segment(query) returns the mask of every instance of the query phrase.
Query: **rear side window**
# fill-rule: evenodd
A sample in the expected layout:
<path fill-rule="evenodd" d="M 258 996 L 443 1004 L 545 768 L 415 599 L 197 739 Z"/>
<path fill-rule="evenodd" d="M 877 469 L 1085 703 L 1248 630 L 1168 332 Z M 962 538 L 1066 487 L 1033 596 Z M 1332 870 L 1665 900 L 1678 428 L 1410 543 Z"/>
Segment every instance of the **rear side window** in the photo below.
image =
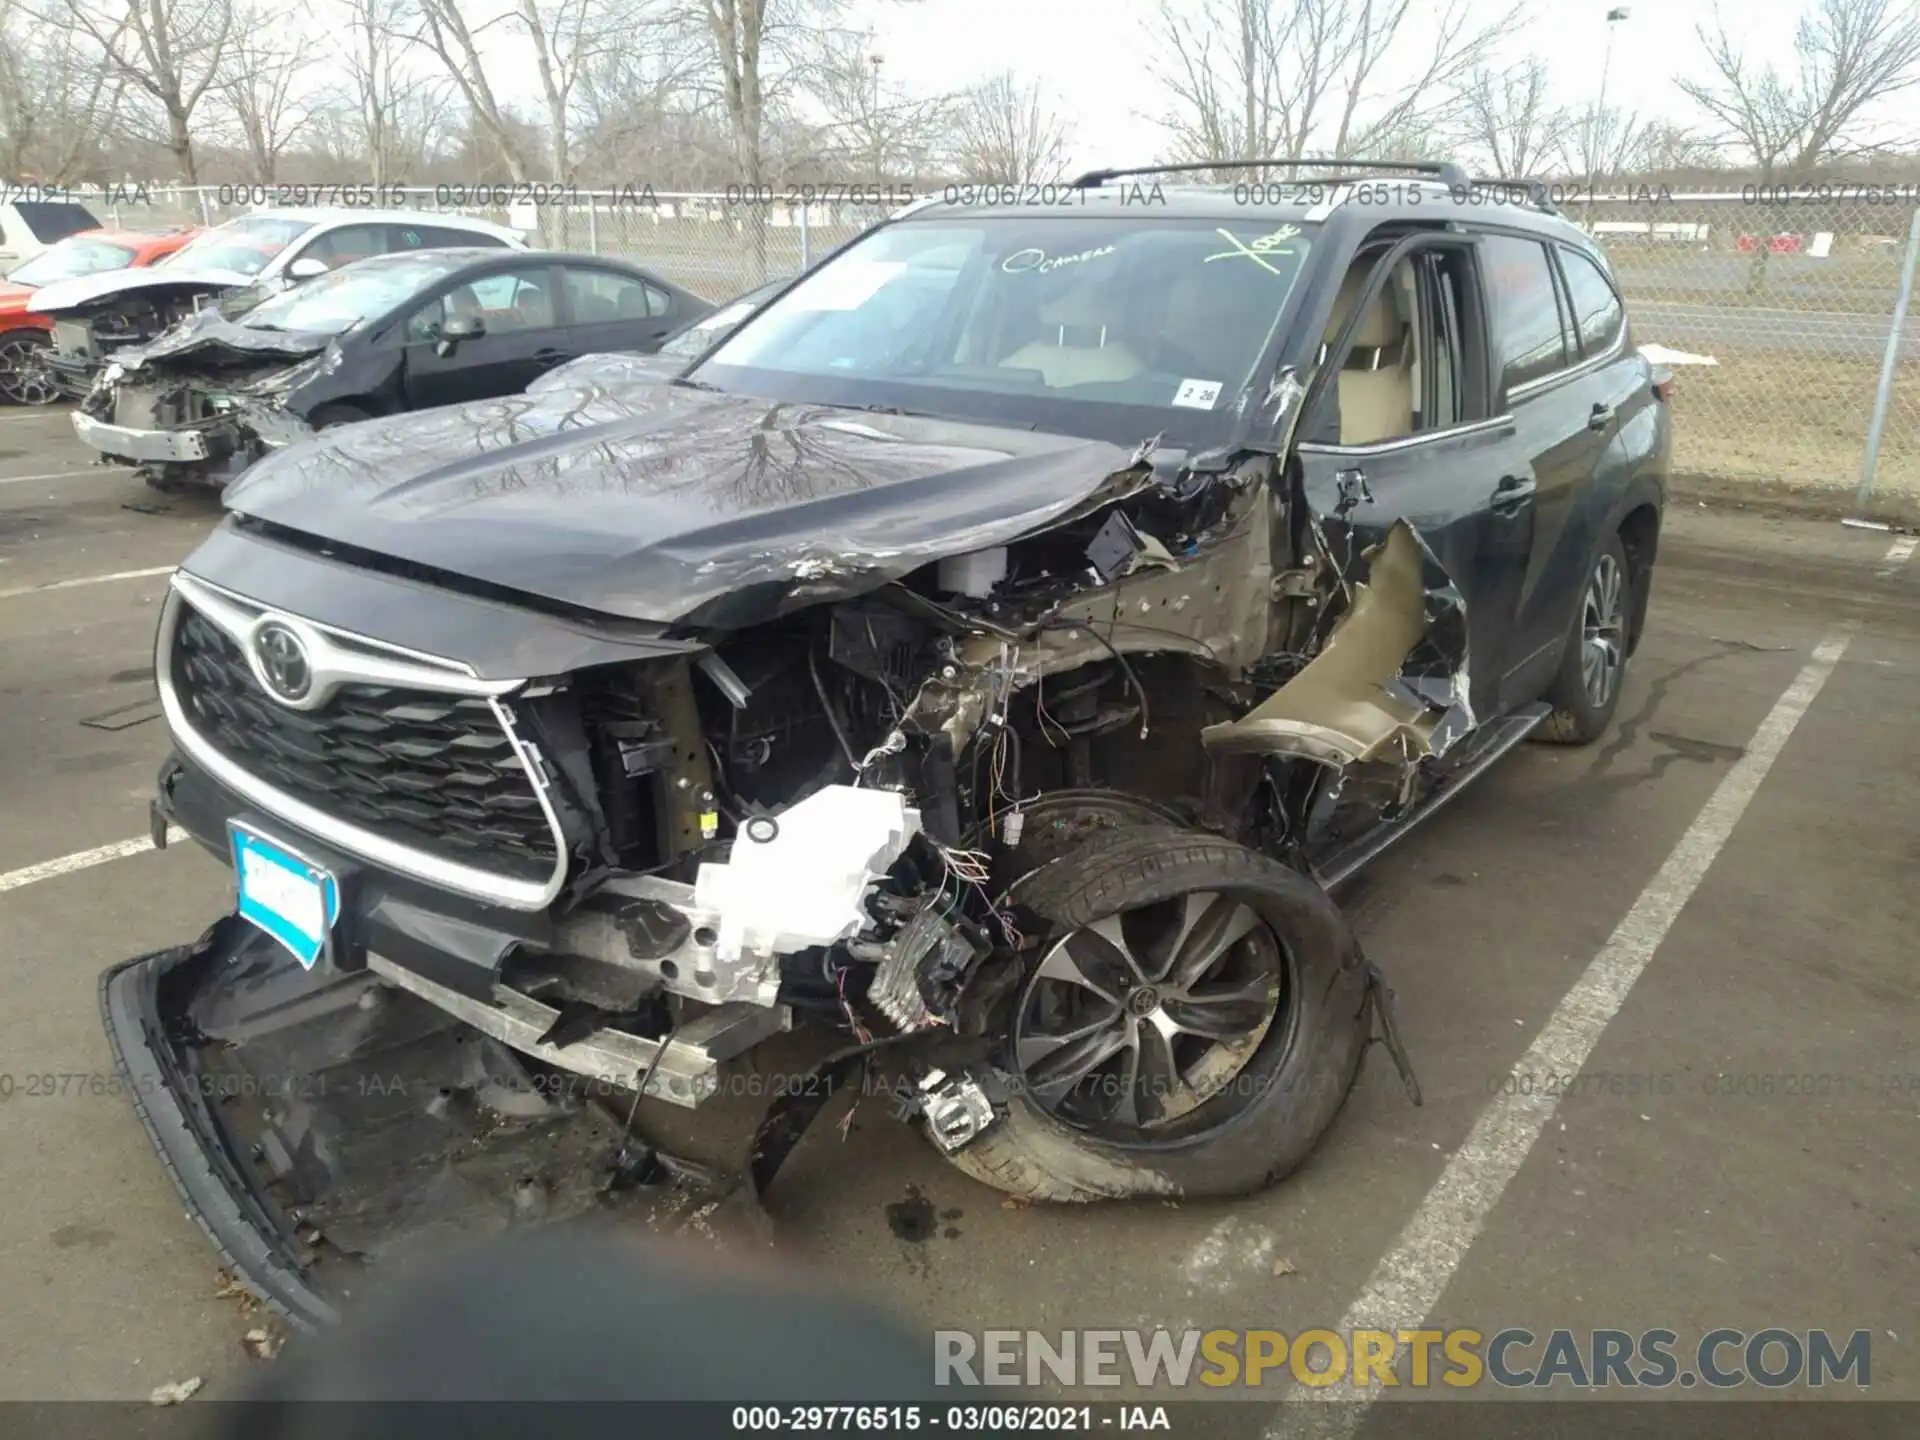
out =
<path fill-rule="evenodd" d="M 636 278 L 611 271 L 568 268 L 563 271 L 571 313 L 576 323 L 597 323 L 664 317 L 671 311 L 671 299 L 665 292 Z"/>
<path fill-rule="evenodd" d="M 418 235 L 418 241 L 407 241 L 402 248 L 411 248 L 415 245 L 430 247 L 461 248 L 469 247 L 506 248 L 506 242 L 499 237 L 485 232 L 464 230 L 443 226 L 404 227 L 404 235 Z"/>
<path fill-rule="evenodd" d="M 1496 354 L 1508 390 L 1559 371 L 1569 361 L 1549 256 L 1542 242 L 1505 235 L 1482 236 L 1487 285 L 1493 301 Z"/>
<path fill-rule="evenodd" d="M 1564 246 L 1560 250 L 1561 267 L 1571 302 L 1573 320 L 1583 357 L 1590 357 L 1603 353 L 1618 339 L 1624 324 L 1624 307 L 1608 279 L 1591 258 L 1580 252 Z"/>
<path fill-rule="evenodd" d="M 81 231 L 98 228 L 99 222 L 85 206 L 76 203 L 64 202 L 24 201 L 15 203 L 13 209 L 38 241 L 49 244 Z"/>

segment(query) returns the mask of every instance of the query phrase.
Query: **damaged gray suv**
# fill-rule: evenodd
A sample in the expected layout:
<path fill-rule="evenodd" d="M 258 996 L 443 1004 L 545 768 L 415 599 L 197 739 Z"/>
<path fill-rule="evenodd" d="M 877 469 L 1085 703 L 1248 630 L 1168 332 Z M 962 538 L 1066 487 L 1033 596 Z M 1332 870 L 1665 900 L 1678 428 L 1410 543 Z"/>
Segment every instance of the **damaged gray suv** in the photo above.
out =
<path fill-rule="evenodd" d="M 900 1113 L 964 1172 L 1035 1201 L 1247 1193 L 1294 1170 L 1332 1123 L 1375 1037 L 1418 1099 L 1383 981 L 1330 892 L 1524 738 L 1588 742 L 1607 726 L 1646 611 L 1664 500 L 1671 382 L 1636 351 L 1608 263 L 1582 232 L 1527 192 L 1481 188 L 1452 167 L 1388 166 L 1311 182 L 1183 186 L 1159 172 L 1098 172 L 1038 204 L 912 206 L 793 282 L 670 382 L 556 377 L 533 393 L 335 428 L 263 458 L 225 494 L 230 516 L 173 577 L 157 640 L 158 685 L 173 744 L 152 814 L 156 844 L 176 825 L 235 869 L 239 903 L 195 944 L 127 961 L 103 982 L 108 1025 L 143 1116 L 196 1214 L 250 1285 L 300 1321 L 327 1320 L 358 1263 L 403 1253 L 423 1236 L 604 1207 L 672 1168 L 639 1138 L 637 1096 L 719 1114 L 746 1069 L 775 1097 L 743 1153 L 744 1193 L 759 1195 L 832 1092 L 878 1070 L 902 1078 Z M 803 1025 L 826 1037 L 789 1082 L 771 1084 L 766 1041 Z"/>

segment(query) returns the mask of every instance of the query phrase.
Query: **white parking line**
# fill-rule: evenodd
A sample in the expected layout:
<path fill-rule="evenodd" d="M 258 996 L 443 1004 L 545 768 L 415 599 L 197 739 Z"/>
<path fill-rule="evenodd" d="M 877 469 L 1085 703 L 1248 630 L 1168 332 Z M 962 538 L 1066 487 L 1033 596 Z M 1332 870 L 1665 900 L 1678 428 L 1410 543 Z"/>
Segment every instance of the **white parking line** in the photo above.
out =
<path fill-rule="evenodd" d="M 58 590 L 127 580 L 148 578 L 171 574 L 177 567 L 169 565 L 151 568 L 45 582 L 35 585 L 0 590 L 0 599 L 16 598 L 20 596 Z"/>
<path fill-rule="evenodd" d="M 0 894 L 41 880 L 53 878 L 120 858 L 145 852 L 154 848 L 150 837 L 140 837 L 74 853 L 0 875 Z M 176 827 L 170 827 L 167 833 L 168 844 L 186 838 L 185 833 Z"/>
<path fill-rule="evenodd" d="M 1894 541 L 1884 557 L 1882 567 L 1877 573 L 1880 578 L 1890 577 L 1898 571 L 1920 546 L 1920 536 L 1901 536 Z"/>
<path fill-rule="evenodd" d="M 79 466 L 69 470 L 18 476 L 0 477 L 0 485 L 68 479 L 78 476 L 113 475 L 129 473 L 133 467 L 123 466 Z"/>
<path fill-rule="evenodd" d="M 1742 757 L 1735 762 L 1617 928 L 1558 1006 L 1512 1072 L 1519 1075 L 1577 1073 L 1708 871 L 1790 737 L 1845 653 L 1851 637 L 1845 632 L 1825 639 L 1761 723 Z M 1357 1329 L 1401 1331 L 1422 1327 L 1556 1107 L 1555 1096 L 1530 1084 L 1494 1097 L 1336 1328 L 1344 1336 Z M 1375 1382 L 1367 1391 L 1345 1384 L 1293 1388 L 1288 1402 L 1345 1400 L 1348 1404 L 1313 1427 L 1315 1435 L 1352 1435 L 1381 1387 Z M 1297 1434 L 1292 1413 L 1284 1409 L 1268 1426 L 1269 1437 Z"/>

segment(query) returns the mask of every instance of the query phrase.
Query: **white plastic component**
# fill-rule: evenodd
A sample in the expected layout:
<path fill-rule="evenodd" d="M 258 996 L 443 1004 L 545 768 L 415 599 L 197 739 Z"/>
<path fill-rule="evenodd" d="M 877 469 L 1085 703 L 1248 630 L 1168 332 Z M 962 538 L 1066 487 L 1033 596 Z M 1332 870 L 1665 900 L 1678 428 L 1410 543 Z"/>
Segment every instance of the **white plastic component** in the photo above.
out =
<path fill-rule="evenodd" d="M 996 547 L 963 555 L 943 558 L 939 563 L 937 573 L 938 588 L 943 592 L 983 598 L 989 594 L 993 586 L 1005 578 L 1008 570 L 1008 551 L 1006 547 Z"/>
<path fill-rule="evenodd" d="M 784 954 L 850 937 L 869 921 L 862 902 L 869 887 L 888 871 L 920 828 L 920 814 L 897 792 L 837 785 L 822 789 L 773 818 L 773 824 L 749 819 L 733 842 L 727 863 L 702 863 L 695 882 L 695 904 L 720 916 L 714 954 L 724 962 L 746 955 Z M 759 838 L 769 828 L 772 838 Z"/>

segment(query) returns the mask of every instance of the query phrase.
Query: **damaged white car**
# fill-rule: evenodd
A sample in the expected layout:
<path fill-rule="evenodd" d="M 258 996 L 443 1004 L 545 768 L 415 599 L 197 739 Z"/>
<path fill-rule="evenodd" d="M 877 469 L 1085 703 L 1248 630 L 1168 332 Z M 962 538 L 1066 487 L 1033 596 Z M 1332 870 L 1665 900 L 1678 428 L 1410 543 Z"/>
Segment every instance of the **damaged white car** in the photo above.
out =
<path fill-rule="evenodd" d="M 1294 1170 L 1332 1123 L 1375 1037 L 1418 1097 L 1382 982 L 1330 891 L 1527 735 L 1580 743 L 1606 727 L 1645 613 L 1664 496 L 1671 380 L 1636 354 L 1606 261 L 1580 231 L 1523 194 L 1489 205 L 1450 167 L 1398 166 L 1386 200 L 1359 204 L 1369 177 L 1261 187 L 1261 204 L 1216 187 L 1168 188 L 1166 205 L 1132 205 L 1112 172 L 1084 178 L 1070 207 L 916 206 L 835 255 L 674 380 L 547 382 L 535 393 L 340 428 L 270 454 L 227 491 L 228 519 L 174 576 L 157 643 L 160 695 L 174 746 L 153 812 L 235 867 L 239 904 L 196 944 L 129 960 L 105 979 L 107 1023 L 152 1132 L 195 1211 L 249 1284 L 302 1322 L 331 1317 L 356 1263 L 402 1254 L 423 1236 L 609 1205 L 659 1169 L 636 1097 L 699 1108 L 749 1050 L 801 1024 L 828 1037 L 805 1083 L 786 1087 L 742 1151 L 749 1192 L 760 1195 L 831 1092 L 883 1064 L 912 1077 L 908 1117 L 955 1166 L 1037 1201 L 1246 1193 Z"/>

